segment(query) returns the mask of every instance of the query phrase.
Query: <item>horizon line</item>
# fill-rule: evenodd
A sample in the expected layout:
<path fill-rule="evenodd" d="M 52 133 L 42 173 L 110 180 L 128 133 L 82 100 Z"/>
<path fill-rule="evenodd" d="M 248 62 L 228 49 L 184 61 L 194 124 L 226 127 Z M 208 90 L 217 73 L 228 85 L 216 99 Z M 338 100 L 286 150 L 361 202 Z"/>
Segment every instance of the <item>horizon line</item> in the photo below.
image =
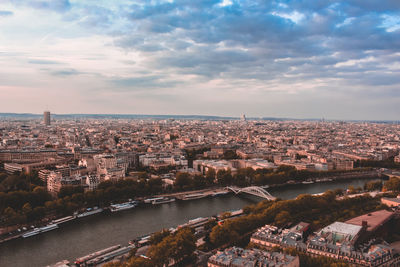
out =
<path fill-rule="evenodd" d="M 215 115 L 175 114 L 148 114 L 110 113 L 50 113 L 55 116 L 83 116 L 81 117 L 89 116 L 130 116 L 157 117 L 187 117 L 185 118 L 195 117 L 214 118 L 236 120 L 240 120 L 242 116 L 227 116 Z M 399 124 L 400 120 L 393 120 L 377 119 L 373 120 L 359 119 L 338 119 L 316 118 L 299 118 L 283 117 L 261 116 L 252 116 L 250 117 L 246 117 L 246 120 L 290 120 L 313 121 L 327 121 L 362 122 L 395 122 Z M 0 117 L 26 116 L 43 116 L 43 113 L 26 113 L 4 112 L 0 112 Z"/>

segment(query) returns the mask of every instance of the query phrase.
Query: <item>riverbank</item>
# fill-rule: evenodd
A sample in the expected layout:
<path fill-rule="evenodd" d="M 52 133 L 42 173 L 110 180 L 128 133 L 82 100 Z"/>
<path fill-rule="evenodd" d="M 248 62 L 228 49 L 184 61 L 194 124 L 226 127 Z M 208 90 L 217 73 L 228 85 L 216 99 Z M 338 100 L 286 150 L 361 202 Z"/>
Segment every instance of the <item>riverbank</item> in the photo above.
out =
<path fill-rule="evenodd" d="M 344 173 L 319 177 L 315 177 L 306 181 L 298 181 L 300 182 L 291 181 L 281 184 L 275 184 L 267 186 L 270 190 L 274 191 L 281 187 L 281 189 L 288 188 L 293 188 L 307 184 L 320 183 L 334 183 L 341 180 L 364 179 L 378 179 L 381 177 L 380 172 L 374 170 L 369 171 L 349 172 Z M 143 202 L 146 198 L 152 198 L 163 197 L 174 198 L 180 200 L 187 200 L 206 197 L 222 195 L 229 193 L 226 187 L 218 187 L 214 186 L 214 187 L 196 190 L 185 191 L 160 194 L 152 196 L 137 198 L 136 200 Z M 42 227 L 54 220 L 60 219 L 60 217 L 49 216 L 43 219 L 40 224 L 34 226 L 30 224 L 13 226 L 8 226 L 12 230 L 4 231 L 0 231 L 0 243 L 9 241 L 20 238 L 26 232 L 36 227 Z M 110 208 L 109 206 L 104 206 L 103 209 L 106 210 Z"/>
<path fill-rule="evenodd" d="M 19 238 L 0 245 L 0 257 L 4 266 L 22 267 L 29 266 L 36 267 L 45 266 L 67 258 L 70 262 L 77 258 L 117 244 L 126 244 L 131 240 L 150 233 L 177 226 L 198 217 L 209 217 L 227 211 L 237 210 L 249 205 L 254 204 L 263 199 L 248 195 L 239 196 L 231 194 L 221 196 L 205 198 L 189 201 L 176 201 L 168 204 L 139 206 L 132 209 L 114 213 L 104 212 L 69 222 L 53 231 L 27 238 Z M 282 199 L 291 199 L 296 197 L 300 194 L 315 194 L 338 188 L 346 189 L 350 186 L 361 188 L 368 179 L 356 179 L 325 183 L 306 184 L 295 187 L 289 187 L 275 188 L 268 191 L 275 196 Z"/>

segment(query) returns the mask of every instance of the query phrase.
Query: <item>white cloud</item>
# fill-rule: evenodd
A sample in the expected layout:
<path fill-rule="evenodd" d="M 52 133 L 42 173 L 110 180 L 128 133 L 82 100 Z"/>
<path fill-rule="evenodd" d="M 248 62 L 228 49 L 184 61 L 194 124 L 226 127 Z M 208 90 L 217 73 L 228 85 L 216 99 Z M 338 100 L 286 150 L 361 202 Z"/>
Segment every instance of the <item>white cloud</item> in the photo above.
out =
<path fill-rule="evenodd" d="M 233 4 L 232 0 L 222 0 L 221 4 L 220 2 L 219 5 L 219 6 L 223 7 L 232 5 Z"/>
<path fill-rule="evenodd" d="M 305 17 L 305 15 L 296 11 L 294 11 L 289 13 L 279 12 L 272 12 L 271 14 L 275 16 L 278 16 L 283 18 L 288 19 L 297 24 L 301 22 Z"/>
<path fill-rule="evenodd" d="M 396 31 L 400 29 L 400 16 L 397 16 L 384 14 L 383 16 L 382 14 L 383 21 L 381 25 L 381 27 L 385 28 L 387 32 L 392 32 Z"/>
<path fill-rule="evenodd" d="M 353 17 L 349 17 L 351 18 L 346 18 L 342 23 L 336 24 L 337 29 L 338 28 L 349 25 L 356 19 Z"/>

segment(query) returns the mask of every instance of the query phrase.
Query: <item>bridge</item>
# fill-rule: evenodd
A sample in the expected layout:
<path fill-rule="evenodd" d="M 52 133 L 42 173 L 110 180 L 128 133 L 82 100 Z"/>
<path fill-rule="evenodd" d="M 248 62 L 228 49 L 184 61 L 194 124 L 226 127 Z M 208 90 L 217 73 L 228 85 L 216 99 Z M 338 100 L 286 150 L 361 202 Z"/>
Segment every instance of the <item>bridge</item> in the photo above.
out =
<path fill-rule="evenodd" d="M 277 198 L 273 196 L 263 188 L 261 187 L 255 186 L 251 186 L 249 187 L 242 188 L 236 187 L 226 187 L 226 189 L 227 189 L 235 193 L 235 194 L 244 193 L 250 194 L 259 197 L 264 198 L 270 200 L 274 200 Z"/>

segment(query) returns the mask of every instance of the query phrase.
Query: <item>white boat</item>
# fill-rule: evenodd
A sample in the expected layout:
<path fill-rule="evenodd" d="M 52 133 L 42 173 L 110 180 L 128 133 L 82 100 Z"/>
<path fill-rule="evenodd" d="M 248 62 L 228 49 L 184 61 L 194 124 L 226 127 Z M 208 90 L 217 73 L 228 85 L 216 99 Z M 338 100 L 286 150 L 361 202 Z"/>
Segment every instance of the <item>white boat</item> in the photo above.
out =
<path fill-rule="evenodd" d="M 182 200 L 190 200 L 203 198 L 207 196 L 208 196 L 208 195 L 201 193 L 194 193 L 196 194 L 192 194 L 184 195 L 182 198 Z"/>
<path fill-rule="evenodd" d="M 85 263 L 90 260 L 105 254 L 118 249 L 121 248 L 121 245 L 116 245 L 111 247 L 95 252 L 90 254 L 76 259 L 74 263 L 78 266 L 83 265 L 87 264 Z"/>
<path fill-rule="evenodd" d="M 178 226 L 178 228 L 187 227 L 195 228 L 196 227 L 203 225 L 208 222 L 210 218 L 198 217 L 200 218 L 197 218 L 190 220 L 186 223 L 182 225 Z"/>
<path fill-rule="evenodd" d="M 64 260 L 59 262 L 58 262 L 54 264 L 48 265 L 45 267 L 63 267 L 70 266 L 70 262 L 68 260 Z"/>
<path fill-rule="evenodd" d="M 58 227 L 58 225 L 56 224 L 50 224 L 48 225 L 47 225 L 43 227 L 40 228 L 40 231 L 41 233 L 46 232 L 57 229 Z"/>
<path fill-rule="evenodd" d="M 129 202 L 118 204 L 114 204 L 110 205 L 110 208 L 111 212 L 115 212 L 129 209 L 133 208 L 137 206 L 137 203 L 135 201 L 131 201 Z"/>
<path fill-rule="evenodd" d="M 53 220 L 53 223 L 58 224 L 64 223 L 72 220 L 76 218 L 73 216 L 66 216 L 68 217 L 64 217 L 59 219 Z"/>
<path fill-rule="evenodd" d="M 155 198 L 149 198 L 144 200 L 145 205 L 146 204 L 150 204 L 154 202 L 155 201 L 161 200 L 165 198 L 163 197 L 157 197 Z"/>
<path fill-rule="evenodd" d="M 165 197 L 157 199 L 156 199 L 152 201 L 152 204 L 155 205 L 159 204 L 170 203 L 175 201 L 175 198 L 170 198 Z"/>
<path fill-rule="evenodd" d="M 104 210 L 101 208 L 95 207 L 93 208 L 89 208 L 84 212 L 80 214 L 77 215 L 78 218 L 84 217 L 96 214 L 101 212 Z"/>
<path fill-rule="evenodd" d="M 46 232 L 57 229 L 58 227 L 58 225 L 56 224 L 49 224 L 47 225 L 39 228 L 35 228 L 31 231 L 25 233 L 21 236 L 24 238 L 30 237 L 38 234 Z"/>
<path fill-rule="evenodd" d="M 315 182 L 311 181 L 304 181 L 301 183 L 306 184 L 312 184 Z"/>
<path fill-rule="evenodd" d="M 27 232 L 22 235 L 23 239 L 24 238 L 30 237 L 36 235 L 40 233 L 40 228 L 35 228 L 31 231 Z"/>

